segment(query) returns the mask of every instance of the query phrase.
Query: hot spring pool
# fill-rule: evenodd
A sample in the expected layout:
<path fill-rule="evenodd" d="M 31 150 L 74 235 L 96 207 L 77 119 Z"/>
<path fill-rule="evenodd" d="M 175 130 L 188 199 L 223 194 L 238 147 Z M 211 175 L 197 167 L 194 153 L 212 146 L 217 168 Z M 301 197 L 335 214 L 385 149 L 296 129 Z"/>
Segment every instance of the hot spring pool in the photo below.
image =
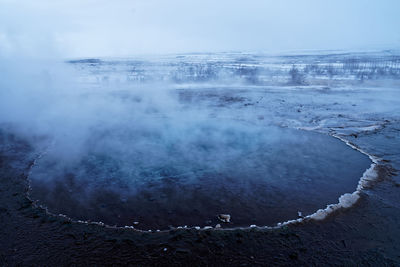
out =
<path fill-rule="evenodd" d="M 248 226 L 252 224 L 273 226 L 280 222 L 296 219 L 299 211 L 306 215 L 337 201 L 342 194 L 354 191 L 361 176 L 371 163 L 368 157 L 352 149 L 341 141 L 327 135 L 272 126 L 259 126 L 241 121 L 215 119 L 208 123 L 183 123 L 173 127 L 160 119 L 150 124 L 137 126 L 118 125 L 113 128 L 93 129 L 89 138 L 77 148 L 73 143 L 66 145 L 60 140 L 35 164 L 30 175 L 31 189 L 30 195 L 53 213 L 61 213 L 78 220 L 101 221 L 110 225 L 125 226 L 140 222 L 135 227 L 141 229 L 167 229 L 172 226 L 198 226 L 215 225 L 219 222 L 217 215 L 223 213 L 231 215 L 231 223 L 221 225 L 225 227 Z"/>

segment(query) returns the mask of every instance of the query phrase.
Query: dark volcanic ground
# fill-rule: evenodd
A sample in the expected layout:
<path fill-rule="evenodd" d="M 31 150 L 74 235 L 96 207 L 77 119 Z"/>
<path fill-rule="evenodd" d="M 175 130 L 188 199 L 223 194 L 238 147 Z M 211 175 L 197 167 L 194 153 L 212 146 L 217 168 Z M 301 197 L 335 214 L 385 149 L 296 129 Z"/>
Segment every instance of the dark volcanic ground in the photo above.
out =
<path fill-rule="evenodd" d="M 339 265 L 400 266 L 400 191 L 399 177 L 394 168 L 400 169 L 400 131 L 398 113 L 371 111 L 371 105 L 377 102 L 385 104 L 385 100 L 377 97 L 369 93 L 347 92 L 345 98 L 358 99 L 357 110 L 369 110 L 359 117 L 355 112 L 347 112 L 345 100 L 335 105 L 335 99 L 340 99 L 343 92 L 322 93 L 321 99 L 332 104 L 326 105 L 314 101 L 312 106 L 303 105 L 301 112 L 297 112 L 297 106 L 289 100 L 281 110 L 272 106 L 275 117 L 282 115 L 281 122 L 295 117 L 298 121 L 324 121 L 324 126 L 311 125 L 319 131 L 339 134 L 368 152 L 384 159 L 379 166 L 379 182 L 369 189 L 363 191 L 357 204 L 351 208 L 339 210 L 323 221 L 310 221 L 273 230 L 257 229 L 211 230 L 179 229 L 160 233 L 139 232 L 132 229 L 113 228 L 95 224 L 84 224 L 71 221 L 63 217 L 49 215 L 42 209 L 37 207 L 27 198 L 28 186 L 27 176 L 34 157 L 28 144 L 17 137 L 1 132 L 0 145 L 0 263 L 5 266 L 26 265 L 103 265 L 107 264 L 158 265 L 210 265 L 214 266 L 227 265 L 237 266 L 256 265 Z M 297 101 L 302 101 L 301 96 L 307 97 L 307 91 L 297 92 L 292 91 L 290 95 L 299 94 Z M 276 93 L 276 99 L 284 99 L 286 93 Z M 374 122 L 378 127 L 365 129 Z M 372 101 L 363 101 L 368 95 Z"/>

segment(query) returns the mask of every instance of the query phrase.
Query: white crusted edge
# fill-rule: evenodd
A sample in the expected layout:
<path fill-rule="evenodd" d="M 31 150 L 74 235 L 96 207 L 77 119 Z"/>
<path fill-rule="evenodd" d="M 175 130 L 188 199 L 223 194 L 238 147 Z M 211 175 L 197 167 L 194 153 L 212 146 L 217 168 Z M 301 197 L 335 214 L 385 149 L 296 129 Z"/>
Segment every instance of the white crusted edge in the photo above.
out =
<path fill-rule="evenodd" d="M 375 156 L 369 154 L 349 141 L 336 134 L 329 134 L 332 136 L 340 140 L 353 149 L 358 151 L 363 154 L 369 157 L 372 162 L 370 166 L 363 174 L 358 183 L 356 190 L 352 193 L 346 193 L 340 196 L 337 204 L 330 204 L 324 209 L 320 209 L 310 215 L 295 220 L 291 220 L 281 223 L 276 224 L 279 227 L 295 223 L 299 223 L 308 220 L 323 220 L 330 214 L 339 209 L 344 208 L 349 208 L 356 204 L 360 197 L 360 194 L 362 190 L 370 186 L 371 183 L 377 180 L 378 174 L 376 168 L 379 163 L 381 159 Z"/>

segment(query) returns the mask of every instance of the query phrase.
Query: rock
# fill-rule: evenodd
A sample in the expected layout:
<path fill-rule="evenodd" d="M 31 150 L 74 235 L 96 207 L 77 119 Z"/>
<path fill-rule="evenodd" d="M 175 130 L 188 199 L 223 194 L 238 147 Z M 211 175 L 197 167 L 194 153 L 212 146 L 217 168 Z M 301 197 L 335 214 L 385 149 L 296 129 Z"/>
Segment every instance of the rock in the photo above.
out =
<path fill-rule="evenodd" d="M 214 227 L 217 228 L 221 228 L 221 226 L 222 225 L 218 224 Z"/>
<path fill-rule="evenodd" d="M 228 214 L 220 214 L 217 216 L 219 220 L 225 223 L 229 223 L 231 218 L 232 217 Z"/>

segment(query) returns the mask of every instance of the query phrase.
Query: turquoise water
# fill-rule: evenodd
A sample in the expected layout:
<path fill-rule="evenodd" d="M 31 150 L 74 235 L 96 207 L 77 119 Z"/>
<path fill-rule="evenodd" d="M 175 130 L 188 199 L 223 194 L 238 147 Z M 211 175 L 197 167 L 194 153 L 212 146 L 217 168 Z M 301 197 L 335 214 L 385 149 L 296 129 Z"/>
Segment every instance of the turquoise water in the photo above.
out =
<path fill-rule="evenodd" d="M 339 140 L 327 135 L 272 126 L 261 126 L 234 120 L 211 119 L 207 124 L 187 123 L 179 129 L 167 129 L 161 131 L 157 128 L 138 129 L 131 127 L 94 132 L 85 151 L 68 163 L 57 159 L 57 151 L 52 151 L 38 161 L 30 176 L 33 197 L 49 208 L 50 212 L 66 214 L 74 219 L 100 221 L 112 225 L 131 225 L 136 221 L 141 223 L 136 227 L 144 229 L 167 229 L 171 226 L 202 226 L 218 223 L 217 214 L 226 213 L 232 215 L 232 223 L 223 226 L 274 225 L 279 222 L 297 218 L 298 211 L 306 215 L 337 201 L 342 194 L 354 191 L 361 176 L 371 163 L 368 157 L 352 149 Z"/>

